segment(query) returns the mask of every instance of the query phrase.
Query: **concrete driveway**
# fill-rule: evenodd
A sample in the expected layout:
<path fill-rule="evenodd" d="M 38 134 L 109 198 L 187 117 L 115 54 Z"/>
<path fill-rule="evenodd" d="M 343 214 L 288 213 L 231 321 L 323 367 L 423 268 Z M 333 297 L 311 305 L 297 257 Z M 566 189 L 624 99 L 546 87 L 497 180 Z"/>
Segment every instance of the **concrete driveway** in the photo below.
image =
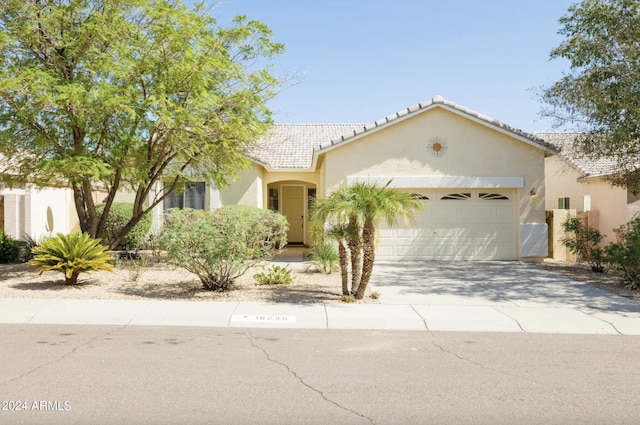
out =
<path fill-rule="evenodd" d="M 526 263 L 514 261 L 494 262 L 431 262 L 376 263 L 370 283 L 372 291 L 380 292 L 380 303 L 387 305 L 410 305 L 422 317 L 429 328 L 440 330 L 495 330 L 512 331 L 518 329 L 528 332 L 555 332 L 578 333 L 583 331 L 606 332 L 612 327 L 619 333 L 638 333 L 640 321 L 640 303 L 607 292 Z"/>

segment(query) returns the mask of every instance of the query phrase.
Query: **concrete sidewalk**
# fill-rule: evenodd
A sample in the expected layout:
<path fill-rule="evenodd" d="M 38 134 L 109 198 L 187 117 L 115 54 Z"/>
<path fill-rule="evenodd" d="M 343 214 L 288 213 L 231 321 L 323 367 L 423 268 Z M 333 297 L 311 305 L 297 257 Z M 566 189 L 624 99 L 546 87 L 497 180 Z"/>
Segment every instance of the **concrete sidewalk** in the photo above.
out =
<path fill-rule="evenodd" d="M 205 302 L 125 300 L 32 299 L 24 298 L 0 298 L 0 323 L 94 325 L 244 327 L 336 329 L 509 332 L 580 334 L 607 334 L 640 335 L 640 312 L 603 310 L 572 306 L 548 306 L 419 304 L 277 304 L 241 302 Z"/>

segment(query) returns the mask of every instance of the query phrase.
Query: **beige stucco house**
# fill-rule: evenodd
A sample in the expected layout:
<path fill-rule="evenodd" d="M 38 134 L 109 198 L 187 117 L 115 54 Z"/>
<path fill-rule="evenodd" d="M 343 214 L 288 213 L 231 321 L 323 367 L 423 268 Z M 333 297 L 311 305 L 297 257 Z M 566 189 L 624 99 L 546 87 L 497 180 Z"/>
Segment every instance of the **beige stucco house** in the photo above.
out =
<path fill-rule="evenodd" d="M 629 193 L 626 189 L 612 186 L 605 178 L 617 172 L 615 161 L 603 159 L 598 161 L 591 160 L 575 150 L 573 144 L 579 133 L 564 133 L 536 133 L 536 135 L 555 147 L 558 154 L 546 158 L 545 165 L 546 209 L 549 211 L 556 210 L 556 215 L 564 210 L 589 213 L 589 226 L 597 229 L 604 235 L 603 244 L 607 244 L 616 240 L 614 229 L 624 224 L 640 213 L 640 197 Z"/>
<path fill-rule="evenodd" d="M 278 124 L 251 157 L 254 165 L 223 192 L 205 182 L 195 182 L 182 194 L 174 194 L 154 212 L 155 225 L 160 226 L 162 210 L 172 207 L 191 207 L 208 209 L 233 204 L 245 204 L 279 211 L 287 217 L 291 227 L 288 238 L 291 243 L 310 244 L 311 238 L 308 211 L 314 197 L 323 197 L 343 185 L 359 181 L 392 182 L 392 186 L 420 195 L 425 207 L 409 224 L 400 223 L 392 228 L 381 228 L 378 235 L 377 258 L 383 260 L 496 260 L 539 259 L 547 256 L 547 230 L 545 220 L 545 189 L 544 176 L 545 158 L 552 153 L 550 147 L 540 138 L 513 128 L 437 96 L 429 101 L 410 107 L 370 124 Z"/>

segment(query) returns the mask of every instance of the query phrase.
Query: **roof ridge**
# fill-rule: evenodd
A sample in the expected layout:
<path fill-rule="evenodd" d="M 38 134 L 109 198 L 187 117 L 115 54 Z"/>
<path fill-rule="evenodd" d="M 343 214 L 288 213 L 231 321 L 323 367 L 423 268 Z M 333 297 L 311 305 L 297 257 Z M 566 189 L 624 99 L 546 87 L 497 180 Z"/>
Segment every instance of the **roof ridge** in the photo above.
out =
<path fill-rule="evenodd" d="M 327 142 L 321 143 L 314 148 L 317 151 L 340 144 L 352 138 L 386 125 L 398 119 L 417 113 L 422 110 L 438 105 L 445 106 L 499 128 L 525 138 L 536 144 L 555 151 L 555 146 L 546 142 L 546 141 L 532 133 L 529 133 L 506 124 L 498 120 L 448 100 L 439 95 L 436 95 L 429 100 L 407 107 L 376 121 L 363 125 L 362 128 L 358 128 L 337 138 L 331 140 Z"/>

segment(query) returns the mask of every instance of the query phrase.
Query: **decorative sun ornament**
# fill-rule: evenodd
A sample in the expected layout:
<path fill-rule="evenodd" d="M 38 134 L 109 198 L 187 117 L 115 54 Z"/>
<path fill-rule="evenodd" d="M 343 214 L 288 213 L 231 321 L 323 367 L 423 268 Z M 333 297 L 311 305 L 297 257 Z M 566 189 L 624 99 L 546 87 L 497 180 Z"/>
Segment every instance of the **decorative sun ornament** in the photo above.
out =
<path fill-rule="evenodd" d="M 428 141 L 428 150 L 430 155 L 434 157 L 441 157 L 445 155 L 447 151 L 448 147 L 445 139 L 436 136 L 432 138 Z"/>

